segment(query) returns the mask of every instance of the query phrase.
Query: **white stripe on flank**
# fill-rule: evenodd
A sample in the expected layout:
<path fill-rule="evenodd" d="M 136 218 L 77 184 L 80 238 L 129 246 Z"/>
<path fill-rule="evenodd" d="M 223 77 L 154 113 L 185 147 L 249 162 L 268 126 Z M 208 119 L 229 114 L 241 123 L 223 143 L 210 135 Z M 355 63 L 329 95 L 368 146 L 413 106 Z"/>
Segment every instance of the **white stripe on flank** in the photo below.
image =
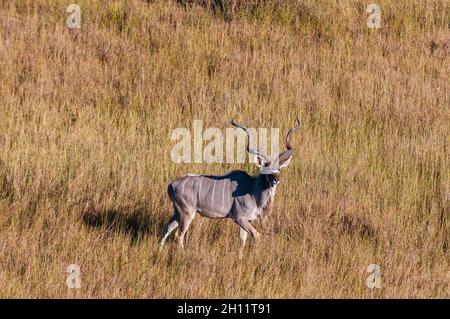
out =
<path fill-rule="evenodd" d="M 199 189 L 198 198 L 199 196 L 198 201 L 198 205 L 196 206 L 199 206 L 200 202 L 201 191 L 202 185 L 203 176 L 201 176 Z"/>
<path fill-rule="evenodd" d="M 191 200 L 192 200 L 191 204 L 194 205 L 194 187 L 195 179 L 191 179 L 193 180 L 192 184 L 191 195 Z"/>
<path fill-rule="evenodd" d="M 214 196 L 215 188 L 217 180 L 215 180 L 214 183 L 213 189 L 211 197 L 211 201 L 210 206 L 211 210 L 213 208 L 213 204 Z"/>
<path fill-rule="evenodd" d="M 187 179 L 184 179 L 183 184 L 182 182 L 181 192 L 182 198 L 184 195 L 184 186 L 186 182 Z"/>
<path fill-rule="evenodd" d="M 222 208 L 224 208 L 224 191 L 226 187 L 226 180 L 224 180 L 224 184 L 222 188 Z"/>

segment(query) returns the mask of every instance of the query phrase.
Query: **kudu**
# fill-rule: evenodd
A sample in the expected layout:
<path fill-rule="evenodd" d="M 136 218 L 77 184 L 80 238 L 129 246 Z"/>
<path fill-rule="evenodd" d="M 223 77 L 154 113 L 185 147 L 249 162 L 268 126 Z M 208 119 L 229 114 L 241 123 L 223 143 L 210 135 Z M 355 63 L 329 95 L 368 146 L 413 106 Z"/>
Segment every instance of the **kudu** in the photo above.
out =
<path fill-rule="evenodd" d="M 250 148 L 250 135 L 248 129 L 232 120 L 232 125 L 242 129 L 247 133 L 247 152 L 256 155 L 256 164 L 261 170 L 260 174 L 252 177 L 243 171 L 237 170 L 222 176 L 196 175 L 187 175 L 174 180 L 168 187 L 168 195 L 173 203 L 174 211 L 173 215 L 165 226 L 160 244 L 161 249 L 170 233 L 179 227 L 177 235 L 180 247 L 184 249 L 184 237 L 189 226 L 197 212 L 203 217 L 214 218 L 230 218 L 240 226 L 239 234 L 241 245 L 239 254 L 241 257 L 248 233 L 250 234 L 256 243 L 259 234 L 250 223 L 258 218 L 265 222 L 269 210 L 272 204 L 277 186 L 280 180 L 280 169 L 287 167 L 292 157 L 293 151 L 290 140 L 291 134 L 302 126 L 297 118 L 297 123 L 287 134 L 285 142 L 287 150 L 279 154 L 277 158 L 273 161 L 259 150 Z"/>

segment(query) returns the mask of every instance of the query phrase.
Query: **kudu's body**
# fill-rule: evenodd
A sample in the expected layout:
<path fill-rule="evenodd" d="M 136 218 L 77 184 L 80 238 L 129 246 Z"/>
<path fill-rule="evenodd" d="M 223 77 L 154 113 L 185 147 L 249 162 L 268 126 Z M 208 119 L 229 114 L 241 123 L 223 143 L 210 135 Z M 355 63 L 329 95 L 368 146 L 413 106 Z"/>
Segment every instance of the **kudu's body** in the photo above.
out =
<path fill-rule="evenodd" d="M 184 236 L 190 224 L 197 213 L 204 217 L 213 218 L 230 218 L 240 226 L 241 255 L 249 232 L 255 241 L 259 234 L 250 223 L 260 217 L 265 222 L 268 211 L 272 205 L 279 179 L 279 169 L 286 167 L 292 156 L 292 148 L 289 141 L 290 134 L 300 127 L 299 121 L 296 126 L 290 130 L 286 138 L 287 151 L 280 154 L 277 159 L 273 162 L 266 156 L 257 150 L 249 148 L 249 140 L 247 146 L 247 151 L 257 156 L 257 166 L 261 168 L 261 173 L 253 177 L 242 171 L 234 171 L 222 176 L 196 175 L 187 175 L 174 180 L 168 187 L 168 194 L 174 206 L 174 214 L 164 228 L 163 235 L 160 245 L 161 249 L 170 233 L 178 227 L 179 231 L 177 235 L 180 246 L 184 248 Z M 233 125 L 246 131 L 249 136 L 247 129 L 241 125 L 232 121 Z"/>

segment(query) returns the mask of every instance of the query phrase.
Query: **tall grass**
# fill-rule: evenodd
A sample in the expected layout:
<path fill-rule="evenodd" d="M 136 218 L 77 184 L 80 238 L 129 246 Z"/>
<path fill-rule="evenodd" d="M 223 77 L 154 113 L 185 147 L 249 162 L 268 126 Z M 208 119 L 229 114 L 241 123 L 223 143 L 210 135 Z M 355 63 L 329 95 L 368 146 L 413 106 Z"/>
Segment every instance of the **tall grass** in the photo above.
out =
<path fill-rule="evenodd" d="M 0 1 L 0 297 L 370 297 L 449 297 L 449 244 L 450 236 L 449 203 L 450 71 L 448 22 L 450 14 L 449 1 L 381 1 L 383 29 L 371 30 L 366 27 L 365 1 L 282 1 L 231 2 L 226 17 L 205 2 L 159 1 L 77 1 L 82 10 L 82 29 L 70 31 L 65 25 L 65 4 L 55 0 Z M 248 250 L 243 261 L 238 260 L 238 227 L 231 222 L 196 218 L 189 232 L 186 252 L 180 253 L 172 242 L 159 256 L 156 251 L 158 237 L 172 210 L 165 189 L 170 180 L 185 173 L 220 173 L 237 168 L 255 172 L 252 164 L 174 164 L 170 159 L 172 128 L 191 126 L 194 119 L 202 119 L 205 126 L 225 128 L 233 116 L 253 127 L 278 127 L 285 133 L 299 115 L 304 125 L 295 138 L 295 158 L 283 174 L 268 225 L 258 246 Z M 81 268 L 82 289 L 72 291 L 66 288 L 67 265 L 78 264 Z M 382 267 L 382 289 L 367 289 L 367 265 L 378 264 Z"/>

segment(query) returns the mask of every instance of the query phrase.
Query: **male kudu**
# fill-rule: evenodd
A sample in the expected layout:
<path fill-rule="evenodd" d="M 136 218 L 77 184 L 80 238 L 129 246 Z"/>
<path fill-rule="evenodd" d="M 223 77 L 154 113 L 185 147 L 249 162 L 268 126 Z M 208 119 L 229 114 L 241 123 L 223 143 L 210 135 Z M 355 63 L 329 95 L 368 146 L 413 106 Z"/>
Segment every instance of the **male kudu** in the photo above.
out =
<path fill-rule="evenodd" d="M 230 218 L 240 226 L 240 231 L 239 235 L 241 243 L 240 256 L 242 252 L 249 232 L 256 242 L 259 234 L 250 223 L 258 218 L 265 220 L 273 201 L 277 185 L 280 180 L 280 169 L 287 167 L 292 157 L 293 150 L 290 141 L 291 134 L 301 126 L 297 118 L 297 123 L 287 134 L 285 142 L 287 150 L 279 154 L 277 158 L 273 161 L 259 150 L 250 148 L 250 135 L 248 129 L 232 120 L 233 125 L 244 130 L 248 134 L 247 147 L 247 152 L 256 155 L 256 164 L 261 170 L 260 174 L 252 176 L 241 170 L 232 171 L 222 176 L 198 175 L 187 175 L 174 180 L 168 187 L 168 195 L 173 203 L 174 209 L 173 215 L 165 226 L 160 244 L 161 249 L 170 233 L 179 227 L 177 236 L 180 246 L 184 249 L 184 237 L 190 224 L 197 213 L 204 217 L 213 218 Z"/>

